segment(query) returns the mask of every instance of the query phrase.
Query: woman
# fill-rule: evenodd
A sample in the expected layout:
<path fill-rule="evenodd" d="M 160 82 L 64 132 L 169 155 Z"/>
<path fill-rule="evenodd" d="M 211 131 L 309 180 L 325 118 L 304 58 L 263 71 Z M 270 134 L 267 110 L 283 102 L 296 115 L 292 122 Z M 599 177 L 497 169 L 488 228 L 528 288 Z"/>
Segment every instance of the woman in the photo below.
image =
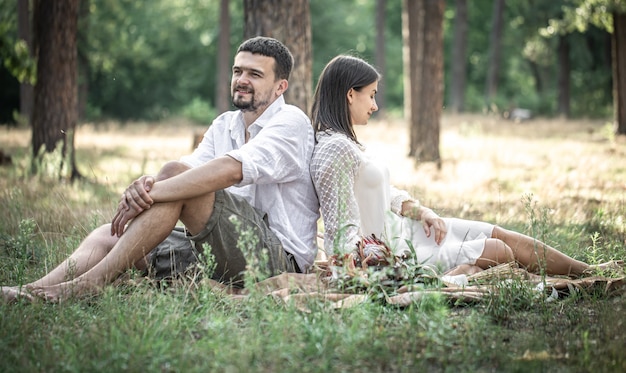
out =
<path fill-rule="evenodd" d="M 366 125 L 371 115 L 378 110 L 375 98 L 380 75 L 370 64 L 356 57 L 342 55 L 331 60 L 324 69 L 317 84 L 312 111 L 312 120 L 316 133 L 316 144 L 311 164 L 311 174 L 319 197 L 324 225 L 324 243 L 327 254 L 350 254 L 367 237 L 372 235 L 381 239 L 395 252 L 414 251 L 421 263 L 436 266 L 449 275 L 468 274 L 499 264 L 514 261 L 529 270 L 537 272 L 543 267 L 548 275 L 579 276 L 595 267 L 569 257 L 553 248 L 528 236 L 489 223 L 451 218 L 442 218 L 404 191 L 390 186 L 388 172 L 385 167 L 365 155 L 363 146 L 358 142 L 353 126 Z"/>

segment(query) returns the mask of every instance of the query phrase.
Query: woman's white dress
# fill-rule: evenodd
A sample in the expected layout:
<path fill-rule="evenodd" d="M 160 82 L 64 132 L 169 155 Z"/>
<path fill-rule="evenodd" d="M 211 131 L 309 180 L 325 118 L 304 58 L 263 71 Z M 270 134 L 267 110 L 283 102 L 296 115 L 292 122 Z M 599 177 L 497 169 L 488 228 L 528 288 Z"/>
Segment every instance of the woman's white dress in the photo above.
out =
<path fill-rule="evenodd" d="M 405 251 L 414 252 L 420 262 L 424 264 L 435 265 L 444 271 L 461 264 L 474 264 L 483 252 L 486 238 L 491 237 L 494 225 L 488 223 L 451 218 L 444 218 L 448 231 L 443 242 L 438 246 L 434 241 L 434 234 L 427 238 L 421 222 L 400 215 L 402 203 L 412 198 L 407 192 L 390 186 L 388 168 L 366 155 L 363 148 L 343 134 L 330 131 L 317 133 L 317 142 L 311 163 L 311 175 L 319 197 L 324 227 L 324 243 L 327 254 L 345 253 L 353 251 L 361 237 L 373 234 L 387 243 L 397 254 Z"/>

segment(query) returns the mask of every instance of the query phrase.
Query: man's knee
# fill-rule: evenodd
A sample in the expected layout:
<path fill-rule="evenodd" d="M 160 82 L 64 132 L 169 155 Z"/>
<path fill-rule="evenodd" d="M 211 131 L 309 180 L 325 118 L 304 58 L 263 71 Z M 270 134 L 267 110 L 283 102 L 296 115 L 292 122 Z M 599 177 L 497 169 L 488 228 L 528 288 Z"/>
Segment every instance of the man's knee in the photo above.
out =
<path fill-rule="evenodd" d="M 157 176 L 157 181 L 167 179 L 180 174 L 191 168 L 184 163 L 177 161 L 169 161 L 162 167 Z"/>
<path fill-rule="evenodd" d="M 108 249 L 109 252 L 117 242 L 119 238 L 115 235 L 111 234 L 111 223 L 105 224 L 95 229 L 88 237 L 89 240 L 92 241 L 93 245 L 98 245 L 98 247 L 102 247 Z"/>

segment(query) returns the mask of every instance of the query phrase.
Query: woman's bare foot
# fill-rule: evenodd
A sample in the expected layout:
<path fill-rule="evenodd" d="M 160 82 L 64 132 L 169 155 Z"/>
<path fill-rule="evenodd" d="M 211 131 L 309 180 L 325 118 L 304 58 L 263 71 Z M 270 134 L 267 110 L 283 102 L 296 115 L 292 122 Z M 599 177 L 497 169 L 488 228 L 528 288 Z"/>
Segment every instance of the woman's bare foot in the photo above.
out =
<path fill-rule="evenodd" d="M 31 294 L 27 292 L 25 288 L 16 286 L 12 286 L 10 287 L 0 287 L 3 302 L 8 303 L 14 303 L 20 300 L 26 300 L 32 302 L 34 298 Z"/>
<path fill-rule="evenodd" d="M 483 271 L 483 269 L 475 265 L 467 264 L 461 264 L 451 269 L 444 273 L 444 275 L 450 276 L 461 275 L 459 274 L 471 275 Z"/>
<path fill-rule="evenodd" d="M 589 266 L 583 273 L 583 276 L 597 275 L 608 276 L 625 276 L 624 265 L 624 260 L 611 260 L 606 262 Z"/>

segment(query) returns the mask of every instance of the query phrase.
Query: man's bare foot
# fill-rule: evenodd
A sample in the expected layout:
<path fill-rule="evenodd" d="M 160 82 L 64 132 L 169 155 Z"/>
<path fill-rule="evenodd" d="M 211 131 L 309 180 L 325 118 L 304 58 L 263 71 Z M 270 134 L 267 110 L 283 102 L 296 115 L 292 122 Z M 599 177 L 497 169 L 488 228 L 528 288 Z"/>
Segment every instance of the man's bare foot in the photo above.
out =
<path fill-rule="evenodd" d="M 70 299 L 77 299 L 96 294 L 101 290 L 98 287 L 89 285 L 83 281 L 81 282 L 75 280 L 49 286 L 35 287 L 29 289 L 30 293 L 34 296 L 52 303 L 60 303 Z"/>
<path fill-rule="evenodd" d="M 33 296 L 27 292 L 25 288 L 16 286 L 12 286 L 10 287 L 0 287 L 3 302 L 8 303 L 14 303 L 20 300 L 26 300 L 32 303 L 33 299 Z"/>

